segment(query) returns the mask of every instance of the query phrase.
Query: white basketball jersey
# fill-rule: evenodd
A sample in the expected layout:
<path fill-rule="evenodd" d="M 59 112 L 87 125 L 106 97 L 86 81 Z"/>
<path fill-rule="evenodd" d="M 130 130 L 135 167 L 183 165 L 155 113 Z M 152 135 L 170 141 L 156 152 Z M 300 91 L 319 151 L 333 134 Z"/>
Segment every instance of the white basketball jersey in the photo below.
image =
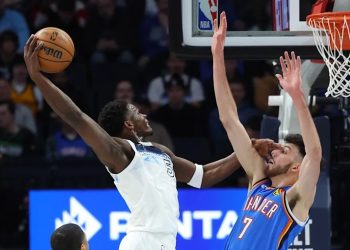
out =
<path fill-rule="evenodd" d="M 128 140 L 135 153 L 135 156 L 128 166 L 119 174 L 114 174 L 110 173 L 114 180 L 116 186 L 131 211 L 131 216 L 128 223 L 128 232 L 135 231 L 142 231 L 160 233 L 170 233 L 176 236 L 177 230 L 177 219 L 179 215 L 178 193 L 176 187 L 176 179 L 172 161 L 168 155 L 159 149 L 155 147 L 150 143 L 141 143 L 135 144 Z"/>

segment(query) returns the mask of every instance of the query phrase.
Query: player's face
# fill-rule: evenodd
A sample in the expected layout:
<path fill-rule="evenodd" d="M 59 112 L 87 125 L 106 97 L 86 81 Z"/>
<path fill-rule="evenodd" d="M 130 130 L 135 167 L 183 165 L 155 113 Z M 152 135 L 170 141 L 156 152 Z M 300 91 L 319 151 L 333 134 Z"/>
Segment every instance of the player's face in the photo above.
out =
<path fill-rule="evenodd" d="M 298 148 L 294 145 L 288 143 L 283 146 L 283 149 L 277 149 L 272 151 L 271 154 L 271 159 L 269 159 L 266 163 L 266 164 L 265 172 L 268 177 L 278 176 L 276 175 L 286 174 L 290 168 L 294 163 L 301 162 L 301 158 L 299 154 Z"/>
<path fill-rule="evenodd" d="M 131 104 L 129 104 L 128 107 L 129 110 L 131 115 L 130 114 L 130 119 L 133 123 L 134 127 L 134 131 L 135 131 L 137 135 L 142 137 L 149 136 L 153 134 L 153 131 L 150 125 L 149 126 L 149 122 L 147 119 L 147 115 L 140 113 L 138 108 Z"/>

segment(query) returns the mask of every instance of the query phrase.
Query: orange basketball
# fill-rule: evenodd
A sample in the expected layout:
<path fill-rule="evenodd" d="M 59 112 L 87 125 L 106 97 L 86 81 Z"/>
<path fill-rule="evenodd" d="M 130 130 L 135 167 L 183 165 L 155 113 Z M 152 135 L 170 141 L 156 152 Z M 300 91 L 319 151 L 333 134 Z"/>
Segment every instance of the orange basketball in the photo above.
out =
<path fill-rule="evenodd" d="M 74 44 L 72 40 L 68 34 L 64 31 L 58 28 L 52 27 L 47 27 L 40 30 L 35 34 L 38 38 L 38 40 L 44 42 L 43 48 L 38 52 L 39 62 L 41 67 L 41 71 L 48 73 L 55 73 L 63 71 L 72 61 L 74 56 L 75 51 Z"/>

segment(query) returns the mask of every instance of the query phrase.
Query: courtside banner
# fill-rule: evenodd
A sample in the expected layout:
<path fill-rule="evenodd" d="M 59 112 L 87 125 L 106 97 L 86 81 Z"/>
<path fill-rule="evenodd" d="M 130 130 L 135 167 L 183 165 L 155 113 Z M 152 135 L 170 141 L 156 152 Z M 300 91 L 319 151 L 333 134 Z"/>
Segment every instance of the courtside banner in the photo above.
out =
<path fill-rule="evenodd" d="M 117 250 L 126 230 L 126 226 L 130 213 L 120 194 L 115 190 L 68 190 L 56 191 L 43 190 L 41 191 L 30 191 L 30 250 L 50 250 L 50 234 L 60 225 L 72 222 L 81 226 L 85 232 L 92 250 Z M 180 215 L 178 223 L 177 249 L 223 249 L 227 237 L 235 223 L 246 197 L 246 189 L 208 189 L 204 190 L 184 189 L 179 191 Z"/>

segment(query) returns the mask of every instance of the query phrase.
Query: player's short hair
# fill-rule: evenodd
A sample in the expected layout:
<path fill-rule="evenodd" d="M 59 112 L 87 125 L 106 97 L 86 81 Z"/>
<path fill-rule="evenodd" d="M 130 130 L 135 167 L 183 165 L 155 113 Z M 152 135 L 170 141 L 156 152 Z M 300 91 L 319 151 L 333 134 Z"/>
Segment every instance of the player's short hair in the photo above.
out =
<path fill-rule="evenodd" d="M 79 226 L 75 224 L 71 223 L 69 223 L 61 226 L 54 231 L 51 236 L 51 242 L 50 240 L 52 250 L 80 250 L 85 238 L 85 234 Z"/>
<path fill-rule="evenodd" d="M 111 136 L 120 136 L 120 135 L 122 131 L 128 110 L 128 103 L 124 101 L 119 100 L 115 100 L 106 104 L 102 109 L 98 117 L 98 122 L 103 129 Z"/>
<path fill-rule="evenodd" d="M 302 136 L 299 134 L 288 134 L 284 139 L 286 143 L 290 143 L 293 144 L 298 148 L 299 152 L 302 156 L 303 158 L 306 154 L 305 149 L 305 147 Z"/>

